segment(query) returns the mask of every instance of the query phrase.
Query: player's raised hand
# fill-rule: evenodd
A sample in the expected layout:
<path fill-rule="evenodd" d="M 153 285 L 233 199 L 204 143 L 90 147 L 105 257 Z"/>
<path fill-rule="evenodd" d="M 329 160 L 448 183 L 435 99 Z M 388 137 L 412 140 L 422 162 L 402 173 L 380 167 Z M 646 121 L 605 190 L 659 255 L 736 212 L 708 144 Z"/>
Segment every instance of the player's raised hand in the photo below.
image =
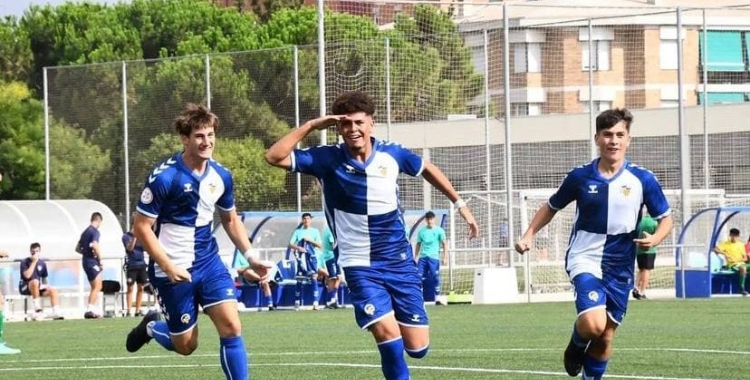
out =
<path fill-rule="evenodd" d="M 190 273 L 186 269 L 178 267 L 172 266 L 169 268 L 163 269 L 169 279 L 171 283 L 191 282 L 192 278 Z"/>
<path fill-rule="evenodd" d="M 522 237 L 515 244 L 515 249 L 519 254 L 523 254 L 525 253 L 531 249 L 531 240 L 530 238 Z"/>
<path fill-rule="evenodd" d="M 468 206 L 459 208 L 459 213 L 464 220 L 465 220 L 469 227 L 469 238 L 475 238 L 479 236 L 479 227 L 471 211 Z"/>
<path fill-rule="evenodd" d="M 267 281 L 271 273 L 271 269 L 276 265 L 272 262 L 267 260 L 263 260 L 261 261 L 252 261 L 251 267 L 256 274 L 260 277 L 260 281 Z"/>
<path fill-rule="evenodd" d="M 325 129 L 329 127 L 334 126 L 340 120 L 346 118 L 346 115 L 327 115 L 311 120 L 310 122 L 314 129 L 318 130 Z"/>

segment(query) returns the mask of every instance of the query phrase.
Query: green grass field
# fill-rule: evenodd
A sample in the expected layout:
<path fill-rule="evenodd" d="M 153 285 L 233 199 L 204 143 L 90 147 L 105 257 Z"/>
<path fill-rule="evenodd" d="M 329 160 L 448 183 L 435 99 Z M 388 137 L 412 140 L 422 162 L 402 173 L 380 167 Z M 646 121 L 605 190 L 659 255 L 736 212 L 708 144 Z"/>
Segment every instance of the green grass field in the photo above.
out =
<path fill-rule="evenodd" d="M 567 343 L 575 312 L 572 303 L 547 303 L 488 306 L 455 305 L 427 308 L 431 321 L 431 351 L 427 358 L 420 361 L 409 359 L 413 379 L 566 379 L 561 362 L 562 350 Z M 632 301 L 625 323 L 618 332 L 613 360 L 610 364 L 607 378 L 632 379 L 750 379 L 746 363 L 750 355 L 750 340 L 744 333 L 750 299 L 721 298 L 709 300 Z M 206 316 L 200 319 L 201 345 L 191 357 L 182 357 L 163 350 L 153 341 L 136 354 L 128 354 L 124 348 L 125 335 L 138 320 L 131 318 L 10 323 L 5 326 L 8 343 L 24 351 L 20 355 L 0 357 L 0 379 L 128 379 L 224 379 L 218 364 L 218 339 Z M 358 379 L 380 379 L 379 358 L 370 335 L 356 328 L 352 308 L 334 311 L 304 312 L 284 311 L 242 314 L 245 340 L 249 350 L 252 379 Z"/>

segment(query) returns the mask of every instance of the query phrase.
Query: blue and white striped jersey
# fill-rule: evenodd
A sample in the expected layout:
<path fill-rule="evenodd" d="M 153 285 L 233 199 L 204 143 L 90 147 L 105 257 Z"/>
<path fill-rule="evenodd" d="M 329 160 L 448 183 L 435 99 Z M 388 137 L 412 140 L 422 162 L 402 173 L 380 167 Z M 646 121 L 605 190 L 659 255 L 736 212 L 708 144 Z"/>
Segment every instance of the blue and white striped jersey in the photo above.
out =
<path fill-rule="evenodd" d="M 671 209 L 659 183 L 651 171 L 626 161 L 620 171 L 609 179 L 602 177 L 598 170 L 598 158 L 589 163 L 571 170 L 555 194 L 550 197 L 549 204 L 552 209 L 559 210 L 576 200 L 576 213 L 566 257 L 566 268 L 571 279 L 581 273 L 589 273 L 599 278 L 612 276 L 617 277 L 628 276 L 632 277 L 636 250 L 633 239 L 637 238 L 637 227 L 641 217 L 642 206 L 645 204 L 648 211 L 657 221 L 671 214 Z"/>
<path fill-rule="evenodd" d="M 184 164 L 181 153 L 177 153 L 155 167 L 148 178 L 137 205 L 137 211 L 156 220 L 156 234 L 169 259 L 176 265 L 183 268 L 198 266 L 213 255 L 218 254 L 218 246 L 212 234 L 213 218 L 216 206 L 225 211 L 231 211 L 235 207 L 233 195 L 233 180 L 230 172 L 214 160 L 209 160 L 205 172 L 199 176 Z M 152 260 L 155 266 L 156 277 L 166 276 Z"/>
<path fill-rule="evenodd" d="M 365 164 L 351 157 L 345 144 L 322 146 L 294 151 L 291 157 L 291 171 L 313 175 L 319 180 L 323 188 L 324 206 L 328 224 L 335 238 L 339 264 L 343 267 L 361 266 L 376 267 L 413 260 L 413 253 L 405 234 L 405 223 L 399 205 L 398 175 L 402 172 L 412 176 L 419 176 L 424 168 L 423 159 L 401 145 L 372 138 L 373 149 Z"/>

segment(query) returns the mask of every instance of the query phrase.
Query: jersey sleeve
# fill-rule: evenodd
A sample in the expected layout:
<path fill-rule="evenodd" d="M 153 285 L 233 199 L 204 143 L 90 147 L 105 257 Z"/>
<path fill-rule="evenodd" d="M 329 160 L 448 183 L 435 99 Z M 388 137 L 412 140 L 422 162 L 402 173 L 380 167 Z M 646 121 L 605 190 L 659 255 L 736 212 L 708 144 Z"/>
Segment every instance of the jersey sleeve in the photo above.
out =
<path fill-rule="evenodd" d="M 338 148 L 327 146 L 318 146 L 302 149 L 295 149 L 290 156 L 291 160 L 291 167 L 289 171 L 312 175 L 318 178 L 322 177 L 324 168 L 329 166 L 327 163 L 333 155 L 333 150 Z"/>
<path fill-rule="evenodd" d="M 443 228 L 440 229 L 439 238 L 439 242 L 441 243 L 445 241 L 446 239 L 446 234 Z"/>
<path fill-rule="evenodd" d="M 299 230 L 298 229 L 294 231 L 290 239 L 289 243 L 295 245 L 299 242 L 298 233 Z"/>
<path fill-rule="evenodd" d="M 151 218 L 156 219 L 160 214 L 163 206 L 168 197 L 169 191 L 169 187 L 171 183 L 171 177 L 166 175 L 160 175 L 157 173 L 149 176 L 143 189 L 136 207 L 137 211 Z"/>
<path fill-rule="evenodd" d="M 235 201 L 233 195 L 233 178 L 230 172 L 226 169 L 221 175 L 224 185 L 224 192 L 218 200 L 216 204 L 219 209 L 223 211 L 232 211 L 235 207 Z"/>
<path fill-rule="evenodd" d="M 562 183 L 554 194 L 549 198 L 548 203 L 552 209 L 558 211 L 564 209 L 565 207 L 576 199 L 576 178 L 573 171 L 572 171 L 564 178 Z"/>
<path fill-rule="evenodd" d="M 647 172 L 647 175 L 643 176 L 644 202 L 648 212 L 654 220 L 659 220 L 671 214 L 671 209 L 667 199 L 657 179 L 651 172 Z"/>
<path fill-rule="evenodd" d="M 415 153 L 399 144 L 392 144 L 392 151 L 395 158 L 399 165 L 399 170 L 404 173 L 411 176 L 420 176 L 424 168 L 424 162 L 423 158 Z"/>
<path fill-rule="evenodd" d="M 98 229 L 94 229 L 93 234 L 92 232 L 91 240 L 90 244 L 96 242 L 98 243 L 100 239 L 100 232 Z"/>
<path fill-rule="evenodd" d="M 421 243 L 420 244 L 424 243 L 423 236 L 423 229 L 420 229 L 417 235 L 417 243 Z"/>

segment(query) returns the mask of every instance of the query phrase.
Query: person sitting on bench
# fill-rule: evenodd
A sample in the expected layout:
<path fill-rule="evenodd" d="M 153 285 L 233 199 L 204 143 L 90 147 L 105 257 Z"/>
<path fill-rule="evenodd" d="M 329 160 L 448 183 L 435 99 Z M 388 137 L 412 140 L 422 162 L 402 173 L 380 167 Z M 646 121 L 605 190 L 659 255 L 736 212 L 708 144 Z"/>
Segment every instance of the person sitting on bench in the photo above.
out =
<path fill-rule="evenodd" d="M 39 258 L 41 250 L 41 245 L 36 242 L 30 245 L 30 256 L 22 261 L 20 267 L 20 277 L 19 290 L 20 294 L 32 297 L 32 305 L 34 309 L 32 320 L 40 320 L 45 318 L 44 311 L 41 305 L 40 296 L 45 297 L 49 297 L 52 305 L 52 313 L 51 318 L 57 320 L 65 319 L 61 315 L 59 309 L 58 293 L 55 288 L 47 284 L 48 270 L 45 261 Z"/>
<path fill-rule="evenodd" d="M 747 255 L 744 244 L 740 240 L 740 231 L 736 228 L 731 228 L 729 234 L 729 239 L 722 242 L 714 248 L 714 252 L 718 255 L 723 256 L 725 261 L 725 267 L 739 273 L 741 294 L 746 297 L 749 293 L 745 288 L 745 283 L 747 271 L 746 263 Z"/>

